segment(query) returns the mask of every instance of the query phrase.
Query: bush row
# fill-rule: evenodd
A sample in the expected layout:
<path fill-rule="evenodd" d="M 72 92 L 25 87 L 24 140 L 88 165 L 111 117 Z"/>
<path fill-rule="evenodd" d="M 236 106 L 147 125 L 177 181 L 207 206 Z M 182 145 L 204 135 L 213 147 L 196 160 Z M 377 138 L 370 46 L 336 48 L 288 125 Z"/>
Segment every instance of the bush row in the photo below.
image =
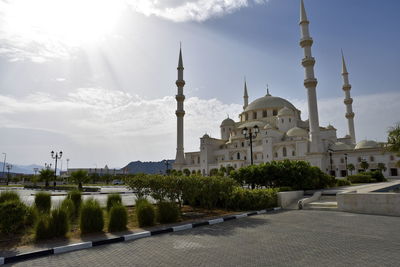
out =
<path fill-rule="evenodd" d="M 370 183 L 388 181 L 380 171 L 369 171 L 371 172 L 366 172 L 348 176 L 347 180 L 348 179 L 351 183 Z"/>
<path fill-rule="evenodd" d="M 244 167 L 236 171 L 231 171 L 230 176 L 242 185 L 252 185 L 252 187 L 290 187 L 294 190 L 298 190 L 317 189 L 329 187 L 335 185 L 335 179 L 321 171 L 318 167 L 311 166 L 308 162 L 302 161 L 295 161 L 286 160 L 282 161 L 275 161 Z"/>
<path fill-rule="evenodd" d="M 177 222 L 180 217 L 180 210 L 177 204 L 173 202 L 162 201 L 157 204 L 157 209 L 146 199 L 138 199 L 136 202 L 136 213 L 138 222 L 140 227 L 151 226 L 155 224 L 156 220 L 161 223 L 170 223 Z"/>

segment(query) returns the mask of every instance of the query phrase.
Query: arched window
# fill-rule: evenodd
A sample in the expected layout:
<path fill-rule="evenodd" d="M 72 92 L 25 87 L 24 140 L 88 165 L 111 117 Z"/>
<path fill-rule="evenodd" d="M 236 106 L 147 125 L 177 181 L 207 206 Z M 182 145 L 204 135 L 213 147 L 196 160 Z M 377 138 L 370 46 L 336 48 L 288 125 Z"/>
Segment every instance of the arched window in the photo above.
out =
<path fill-rule="evenodd" d="M 287 151 L 286 147 L 283 147 L 283 157 L 286 157 L 287 155 Z"/>
<path fill-rule="evenodd" d="M 370 156 L 370 161 L 373 162 L 374 161 L 374 157 L 372 156 Z"/>
<path fill-rule="evenodd" d="M 281 122 L 284 123 L 284 119 L 282 117 Z"/>
<path fill-rule="evenodd" d="M 225 128 L 222 129 L 223 133 L 225 133 Z"/>
<path fill-rule="evenodd" d="M 237 158 L 239 161 L 240 157 L 240 153 L 237 153 Z"/>
<path fill-rule="evenodd" d="M 241 142 L 241 146 L 244 147 L 244 142 Z"/>
<path fill-rule="evenodd" d="M 246 113 L 245 115 L 245 119 L 247 122 L 248 118 L 248 113 Z"/>
<path fill-rule="evenodd" d="M 268 115 L 267 116 L 267 111 L 265 109 L 263 112 L 263 117 L 267 117 Z"/>
<path fill-rule="evenodd" d="M 294 149 L 292 152 L 292 156 L 296 156 L 296 153 Z"/>
<path fill-rule="evenodd" d="M 277 111 L 275 108 L 273 111 L 273 116 L 276 116 L 278 112 Z"/>
<path fill-rule="evenodd" d="M 394 160 L 394 156 L 392 155 L 390 155 L 390 160 L 393 161 Z"/>
<path fill-rule="evenodd" d="M 289 122 L 291 122 L 291 118 L 289 118 Z"/>
<path fill-rule="evenodd" d="M 362 160 L 362 158 L 360 157 L 358 157 L 358 162 L 361 162 Z"/>
<path fill-rule="evenodd" d="M 257 119 L 257 112 L 253 112 L 253 119 Z"/>
<path fill-rule="evenodd" d="M 278 153 L 276 151 L 275 153 L 275 157 L 278 157 Z"/>
<path fill-rule="evenodd" d="M 344 159 L 342 158 L 341 157 L 340 161 L 343 165 L 344 162 Z"/>

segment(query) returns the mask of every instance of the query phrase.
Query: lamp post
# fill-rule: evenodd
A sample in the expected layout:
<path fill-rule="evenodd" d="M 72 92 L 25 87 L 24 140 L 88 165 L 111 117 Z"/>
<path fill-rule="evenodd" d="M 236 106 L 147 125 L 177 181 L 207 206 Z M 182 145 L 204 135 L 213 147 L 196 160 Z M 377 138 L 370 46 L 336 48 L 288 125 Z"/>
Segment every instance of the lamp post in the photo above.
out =
<path fill-rule="evenodd" d="M 12 169 L 12 165 L 11 164 L 7 164 L 6 169 L 7 167 L 7 176 L 6 185 L 8 186 L 9 183 L 10 171 Z"/>
<path fill-rule="evenodd" d="M 347 158 L 348 154 L 346 153 L 344 154 L 345 158 L 345 164 L 346 174 L 346 178 L 348 175 L 348 165 Z"/>
<path fill-rule="evenodd" d="M 242 134 L 244 135 L 245 139 L 250 141 L 250 152 L 251 165 L 253 165 L 253 147 L 252 149 L 253 139 L 255 139 L 256 138 L 258 133 L 259 133 L 259 128 L 256 124 L 253 128 L 246 128 L 246 127 L 242 129 Z"/>
<path fill-rule="evenodd" d="M 3 170 L 2 178 L 6 177 L 5 176 L 5 170 L 6 158 L 7 154 L 3 152 L 2 154 L 4 154 Z"/>
<path fill-rule="evenodd" d="M 54 184 L 53 182 L 54 189 L 55 191 L 56 185 L 56 180 L 57 164 L 57 160 L 60 159 L 61 159 L 62 155 L 62 151 L 58 152 L 51 151 L 51 156 L 54 160 L 55 158 L 55 163 L 54 180 Z"/>
<path fill-rule="evenodd" d="M 328 149 L 330 160 L 330 175 L 332 175 L 333 171 L 333 167 L 332 154 L 333 150 L 329 148 Z"/>
<path fill-rule="evenodd" d="M 164 160 L 166 159 L 163 160 L 166 166 L 166 174 L 168 174 L 169 167 L 170 163 L 169 164 L 168 160 Z"/>

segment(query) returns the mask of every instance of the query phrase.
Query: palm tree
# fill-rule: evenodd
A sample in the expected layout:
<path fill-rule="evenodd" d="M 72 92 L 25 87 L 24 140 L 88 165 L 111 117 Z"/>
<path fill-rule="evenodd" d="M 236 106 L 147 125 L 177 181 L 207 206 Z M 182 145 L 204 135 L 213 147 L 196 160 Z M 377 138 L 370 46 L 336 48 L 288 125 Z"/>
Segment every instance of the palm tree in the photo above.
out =
<path fill-rule="evenodd" d="M 49 187 L 49 182 L 54 176 L 54 172 L 50 169 L 46 169 L 48 168 L 40 170 L 39 174 L 39 178 L 41 181 L 45 181 L 45 187 Z"/>
<path fill-rule="evenodd" d="M 364 171 L 365 172 L 369 167 L 369 166 L 368 162 L 364 161 L 363 160 L 360 164 L 360 166 Z"/>
<path fill-rule="evenodd" d="M 74 183 L 78 184 L 78 189 L 81 190 L 83 189 L 83 183 L 88 181 L 89 177 L 87 172 L 83 170 L 78 170 L 71 173 L 71 177 Z"/>
<path fill-rule="evenodd" d="M 347 165 L 347 169 L 349 170 L 351 175 L 352 175 L 352 173 L 355 169 L 355 168 L 354 164 L 351 163 Z"/>
<path fill-rule="evenodd" d="M 380 171 L 381 173 L 387 170 L 387 169 L 384 163 L 379 163 L 378 162 L 377 167 Z"/>

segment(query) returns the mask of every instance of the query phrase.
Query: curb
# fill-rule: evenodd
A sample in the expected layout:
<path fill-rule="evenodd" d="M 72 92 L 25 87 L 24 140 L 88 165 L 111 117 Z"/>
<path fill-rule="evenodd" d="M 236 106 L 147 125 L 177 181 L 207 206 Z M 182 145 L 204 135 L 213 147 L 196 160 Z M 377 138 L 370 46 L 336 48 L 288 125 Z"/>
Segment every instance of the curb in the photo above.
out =
<path fill-rule="evenodd" d="M 71 244 L 69 245 L 57 247 L 20 254 L 14 256 L 4 257 L 0 257 L 0 265 L 8 264 L 41 257 L 46 256 L 64 253 L 86 249 L 93 247 L 109 244 L 130 241 L 166 233 L 177 232 L 199 227 L 209 225 L 219 224 L 227 221 L 258 215 L 281 210 L 281 206 L 269 209 L 250 212 L 222 217 L 214 219 L 170 227 L 157 229 L 150 231 L 146 231 L 115 237 L 92 241 Z"/>

